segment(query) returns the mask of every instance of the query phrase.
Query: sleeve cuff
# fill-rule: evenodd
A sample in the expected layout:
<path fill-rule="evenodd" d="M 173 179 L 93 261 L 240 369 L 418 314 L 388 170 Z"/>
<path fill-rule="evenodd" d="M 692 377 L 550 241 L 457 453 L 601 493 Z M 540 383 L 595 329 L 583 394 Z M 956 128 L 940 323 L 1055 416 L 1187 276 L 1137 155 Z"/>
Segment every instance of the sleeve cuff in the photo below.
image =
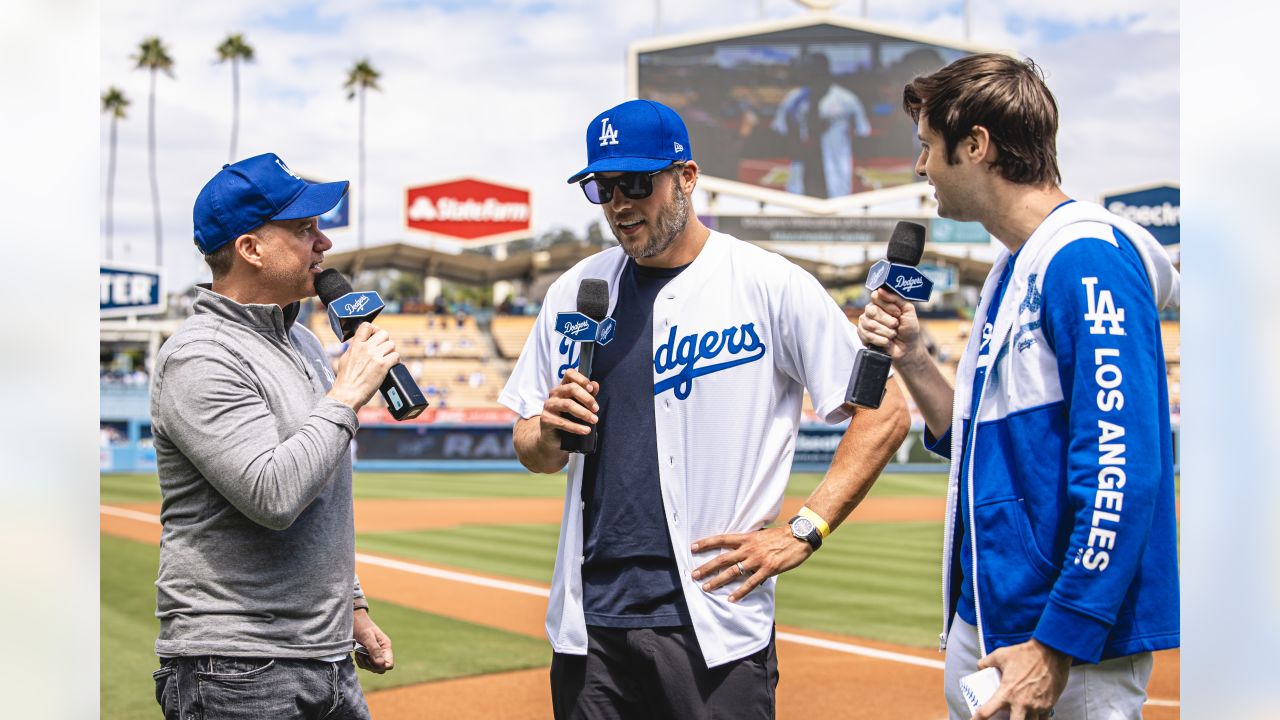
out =
<path fill-rule="evenodd" d="M 1042 614 L 1033 637 L 1045 645 L 1067 654 L 1080 661 L 1091 663 L 1096 663 L 1100 661 L 1103 649 L 1111 629 L 1111 625 L 1067 607 L 1051 599 Z"/>
<path fill-rule="evenodd" d="M 314 410 L 313 414 L 349 430 L 350 434 L 354 437 L 359 427 L 358 415 L 350 407 L 330 397 L 324 397 Z"/>
<path fill-rule="evenodd" d="M 951 459 L 951 438 L 952 432 L 950 428 L 939 438 L 935 438 L 929 429 L 926 424 L 923 434 L 925 448 L 930 452 L 945 459 Z"/>

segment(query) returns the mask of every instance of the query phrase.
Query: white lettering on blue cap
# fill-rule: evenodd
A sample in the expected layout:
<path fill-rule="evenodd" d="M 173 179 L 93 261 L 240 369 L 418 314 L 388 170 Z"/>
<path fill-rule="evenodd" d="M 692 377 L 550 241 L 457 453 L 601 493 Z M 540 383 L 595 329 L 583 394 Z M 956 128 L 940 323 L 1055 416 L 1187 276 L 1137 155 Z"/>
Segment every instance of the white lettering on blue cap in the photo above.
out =
<path fill-rule="evenodd" d="M 607 145 L 619 145 L 617 129 L 613 127 L 608 117 L 601 118 L 602 126 L 602 133 L 600 137 L 600 147 L 604 147 Z"/>
<path fill-rule="evenodd" d="M 296 175 L 279 157 L 275 158 L 275 163 L 286 173 L 292 177 L 296 179 L 301 180 L 300 176 Z"/>

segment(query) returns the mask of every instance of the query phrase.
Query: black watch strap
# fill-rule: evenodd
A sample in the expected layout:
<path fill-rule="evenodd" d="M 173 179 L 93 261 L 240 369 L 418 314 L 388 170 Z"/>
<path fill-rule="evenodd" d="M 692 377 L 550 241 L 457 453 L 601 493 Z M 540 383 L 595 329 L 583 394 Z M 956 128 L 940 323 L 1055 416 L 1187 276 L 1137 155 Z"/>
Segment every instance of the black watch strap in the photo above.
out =
<path fill-rule="evenodd" d="M 814 523 L 809 519 L 801 515 L 796 515 L 788 521 L 792 534 L 795 538 L 806 541 L 815 551 L 821 547 L 823 540 L 821 534 Z"/>

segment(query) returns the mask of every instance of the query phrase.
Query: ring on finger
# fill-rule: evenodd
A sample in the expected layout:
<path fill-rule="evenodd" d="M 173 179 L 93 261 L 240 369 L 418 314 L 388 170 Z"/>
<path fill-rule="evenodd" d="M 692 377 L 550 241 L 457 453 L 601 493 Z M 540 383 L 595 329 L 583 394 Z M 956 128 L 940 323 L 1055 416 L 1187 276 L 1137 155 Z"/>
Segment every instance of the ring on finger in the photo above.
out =
<path fill-rule="evenodd" d="M 735 566 L 740 576 L 744 578 L 749 576 L 749 572 L 744 568 L 742 561 L 738 561 Z"/>

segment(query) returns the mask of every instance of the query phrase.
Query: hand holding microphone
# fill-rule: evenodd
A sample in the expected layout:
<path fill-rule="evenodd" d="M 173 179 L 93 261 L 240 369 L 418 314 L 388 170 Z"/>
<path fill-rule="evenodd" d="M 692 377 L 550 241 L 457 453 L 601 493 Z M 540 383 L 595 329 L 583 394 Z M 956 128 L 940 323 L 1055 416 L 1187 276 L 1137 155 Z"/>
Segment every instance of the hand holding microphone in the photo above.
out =
<path fill-rule="evenodd" d="M 609 289 L 607 281 L 600 279 L 583 279 L 579 286 L 576 312 L 561 312 L 556 315 L 554 330 L 576 345 L 578 352 L 576 368 L 569 368 L 564 372 L 561 383 L 553 388 L 544 402 L 540 422 L 540 443 L 547 450 L 590 454 L 596 452 L 598 440 L 597 428 L 599 405 L 594 397 L 600 386 L 590 380 L 596 344 L 605 345 L 613 339 L 615 322 L 607 316 L 609 304 Z"/>
<path fill-rule="evenodd" d="M 408 369 L 401 363 L 387 332 L 369 325 L 385 306 L 378 294 L 372 291 L 356 292 L 338 270 L 330 268 L 320 273 L 315 282 L 316 292 L 326 307 L 331 326 L 340 340 L 352 342 L 339 364 L 339 376 L 335 380 L 335 387 L 343 377 L 344 367 L 349 366 L 354 388 L 363 391 L 368 376 L 381 371 L 377 385 L 393 418 L 399 421 L 415 418 L 429 405 Z M 362 406 L 372 395 L 371 389 L 358 404 Z M 373 344 L 368 349 L 360 346 L 365 343 Z"/>
<path fill-rule="evenodd" d="M 368 323 L 361 323 L 349 340 L 348 348 L 339 359 L 334 381 L 327 395 L 357 410 L 367 404 L 390 370 L 400 359 L 387 331 L 378 329 Z"/>
<path fill-rule="evenodd" d="M 892 362 L 914 353 L 919 344 L 919 326 L 914 307 L 910 301 L 921 302 L 928 300 L 933 283 L 916 268 L 922 258 L 925 241 L 925 228 L 920 224 L 903 221 L 897 224 L 890 238 L 885 259 L 874 264 L 870 269 L 866 285 L 871 292 L 869 303 L 858 321 L 858 336 L 865 346 L 856 356 L 846 400 L 856 406 L 874 409 L 880 407 Z"/>
<path fill-rule="evenodd" d="M 857 328 L 859 337 L 864 344 L 881 351 L 894 361 L 900 361 L 913 354 L 921 347 L 919 321 L 913 304 L 888 290 L 882 288 L 874 291 L 870 296 L 871 300 L 858 322 Z"/>

